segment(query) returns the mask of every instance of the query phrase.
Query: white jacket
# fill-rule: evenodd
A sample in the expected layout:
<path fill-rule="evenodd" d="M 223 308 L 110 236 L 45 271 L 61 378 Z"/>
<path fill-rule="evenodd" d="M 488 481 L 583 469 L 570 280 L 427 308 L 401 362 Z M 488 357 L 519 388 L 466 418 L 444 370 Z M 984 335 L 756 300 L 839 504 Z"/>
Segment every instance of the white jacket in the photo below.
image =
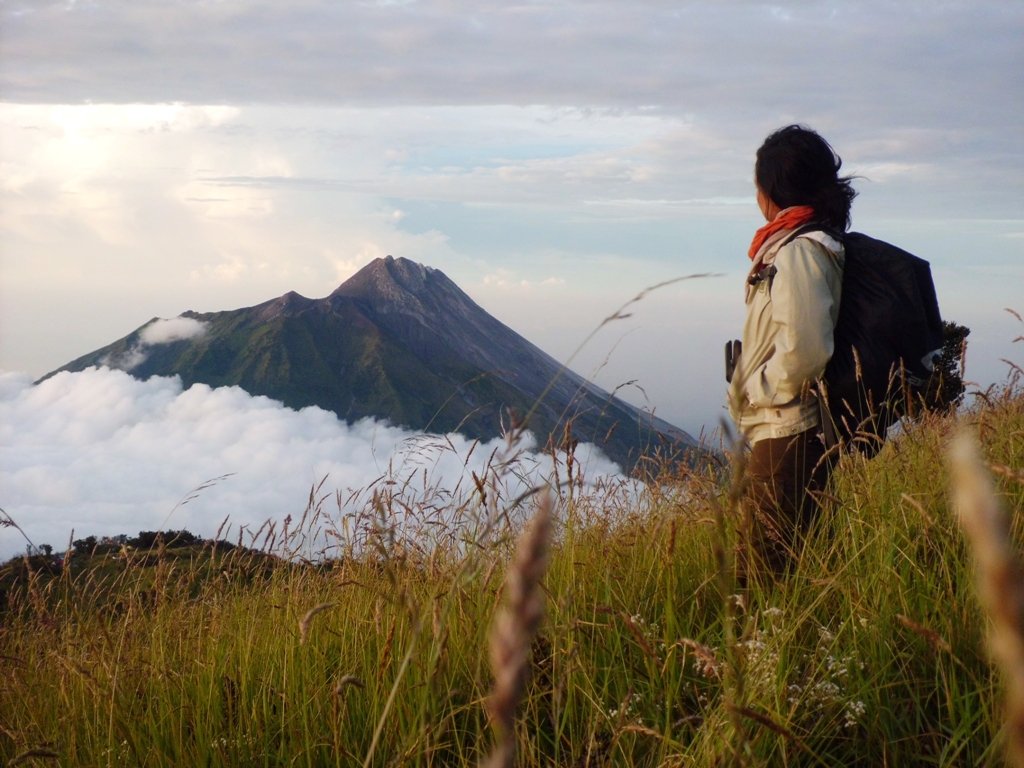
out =
<path fill-rule="evenodd" d="M 742 350 L 729 390 L 729 406 L 734 421 L 750 443 L 765 439 L 795 435 L 820 424 L 819 406 L 809 387 L 822 375 L 833 350 L 833 336 L 840 300 L 844 251 L 842 245 L 823 231 L 805 233 L 781 246 L 770 247 L 757 260 L 776 271 L 772 277 L 747 286 L 747 313 L 742 336 Z"/>

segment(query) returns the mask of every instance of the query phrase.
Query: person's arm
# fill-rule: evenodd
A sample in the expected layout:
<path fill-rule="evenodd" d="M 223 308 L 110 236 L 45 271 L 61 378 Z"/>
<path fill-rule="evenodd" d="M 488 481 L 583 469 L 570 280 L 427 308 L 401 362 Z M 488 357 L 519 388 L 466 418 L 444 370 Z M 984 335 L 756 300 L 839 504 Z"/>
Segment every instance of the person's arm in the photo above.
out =
<path fill-rule="evenodd" d="M 806 238 L 798 238 L 779 250 L 775 260 L 776 272 L 771 285 L 774 351 L 758 375 L 753 376 L 748 384 L 748 397 L 754 407 L 780 406 L 792 402 L 802 395 L 808 385 L 821 376 L 833 352 L 835 302 L 833 290 L 838 274 L 835 259 L 821 244 Z"/>

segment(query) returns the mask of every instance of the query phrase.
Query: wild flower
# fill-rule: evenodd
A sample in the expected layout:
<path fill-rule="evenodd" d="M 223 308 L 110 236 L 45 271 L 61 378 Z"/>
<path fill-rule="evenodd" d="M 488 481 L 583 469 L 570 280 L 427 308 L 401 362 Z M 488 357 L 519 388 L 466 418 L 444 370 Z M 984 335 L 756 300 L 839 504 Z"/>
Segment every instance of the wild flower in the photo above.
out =
<path fill-rule="evenodd" d="M 123 740 L 118 744 L 106 749 L 101 753 L 108 764 L 123 765 L 127 765 L 131 757 L 131 749 L 127 740 Z"/>
<path fill-rule="evenodd" d="M 844 723 L 844 727 L 848 729 L 855 727 L 861 722 L 866 712 L 866 706 L 863 701 L 857 700 L 851 700 L 847 702 L 843 712 Z"/>
<path fill-rule="evenodd" d="M 607 710 L 609 718 L 618 722 L 629 722 L 642 723 L 641 718 L 638 716 L 639 708 L 645 698 L 639 693 L 630 691 L 621 703 Z"/>
<path fill-rule="evenodd" d="M 852 728 L 859 723 L 866 711 L 866 706 L 863 701 L 853 698 L 845 687 L 853 671 L 864 671 L 865 665 L 851 654 L 836 656 L 830 650 L 836 639 L 835 634 L 827 628 L 818 626 L 818 641 L 814 651 L 799 660 L 797 680 L 789 686 L 787 701 L 796 711 L 810 717 L 818 718 L 830 715 L 841 715 L 844 728 Z"/>
<path fill-rule="evenodd" d="M 829 716 L 840 718 L 845 728 L 853 727 L 863 718 L 866 708 L 864 702 L 854 698 L 845 688 L 852 672 L 864 670 L 864 664 L 851 654 L 839 656 L 831 652 L 836 640 L 835 633 L 823 626 L 816 626 L 817 640 L 813 650 L 783 658 L 782 648 L 790 639 L 783 610 L 769 607 L 753 617 L 757 624 L 747 638 L 738 642 L 737 646 L 743 665 L 745 685 L 752 696 L 770 696 L 781 681 L 793 718 L 810 722 Z"/>

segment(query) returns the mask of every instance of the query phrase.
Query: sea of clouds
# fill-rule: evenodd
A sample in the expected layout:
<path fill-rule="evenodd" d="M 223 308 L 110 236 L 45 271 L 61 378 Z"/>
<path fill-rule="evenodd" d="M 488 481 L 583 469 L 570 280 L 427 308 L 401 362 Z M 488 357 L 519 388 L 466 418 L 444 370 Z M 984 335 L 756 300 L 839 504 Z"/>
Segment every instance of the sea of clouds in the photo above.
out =
<path fill-rule="evenodd" d="M 238 387 L 211 388 L 200 383 L 184 389 L 178 377 L 154 377 L 144 381 L 110 368 L 93 368 L 77 373 L 60 373 L 36 385 L 27 374 L 0 372 L 0 509 L 20 527 L 0 526 L 0 561 L 24 551 L 28 540 L 63 552 L 70 537 L 136 534 L 141 530 L 186 529 L 205 537 L 213 536 L 227 517 L 232 540 L 243 526 L 254 532 L 269 519 L 281 528 L 286 517 L 300 519 L 315 485 L 321 498 L 335 492 L 344 497 L 383 481 L 437 495 L 439 488 L 462 494 L 473 488 L 471 472 L 482 476 L 506 447 L 503 439 L 480 445 L 460 435 L 429 436 L 368 418 L 350 425 L 318 407 L 293 410 L 265 397 L 254 397 Z M 524 489 L 551 476 L 553 459 L 527 450 L 507 475 Z M 592 446 L 581 446 L 576 453 L 588 481 L 619 477 L 620 469 Z"/>

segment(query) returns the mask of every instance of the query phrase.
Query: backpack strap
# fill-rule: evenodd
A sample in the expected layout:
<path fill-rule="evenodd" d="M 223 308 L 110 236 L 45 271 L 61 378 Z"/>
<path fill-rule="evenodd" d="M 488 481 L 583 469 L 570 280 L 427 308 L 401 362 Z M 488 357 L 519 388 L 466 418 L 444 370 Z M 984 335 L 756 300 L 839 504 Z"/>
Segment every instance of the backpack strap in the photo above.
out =
<path fill-rule="evenodd" d="M 841 232 L 830 226 L 818 223 L 811 222 L 799 228 L 788 238 L 781 245 L 786 245 L 794 240 L 811 232 L 821 232 L 842 245 L 844 245 L 845 233 Z"/>
<path fill-rule="evenodd" d="M 812 232 L 822 232 L 842 245 L 844 242 L 843 235 L 833 228 L 826 225 L 814 222 L 810 222 L 798 228 L 778 244 L 775 252 L 800 237 Z M 774 264 L 769 264 L 748 278 L 748 285 L 755 286 L 766 280 L 770 283 L 778 271 Z"/>

